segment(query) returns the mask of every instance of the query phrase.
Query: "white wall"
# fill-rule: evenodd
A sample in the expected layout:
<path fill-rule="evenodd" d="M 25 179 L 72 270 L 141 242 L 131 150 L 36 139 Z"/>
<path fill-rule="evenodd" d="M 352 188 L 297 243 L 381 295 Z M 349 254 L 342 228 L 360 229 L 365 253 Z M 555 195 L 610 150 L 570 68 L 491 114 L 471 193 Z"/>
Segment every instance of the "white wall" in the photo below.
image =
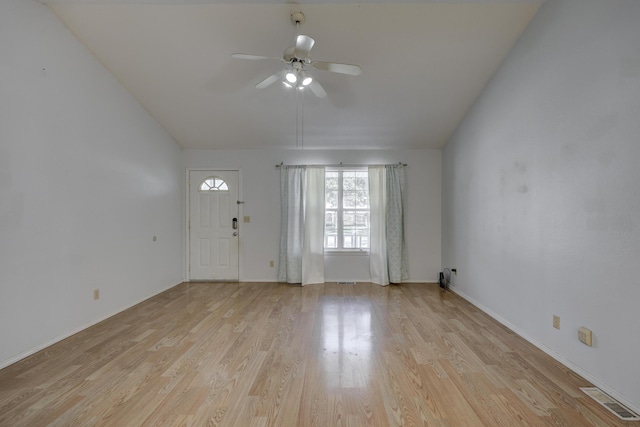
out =
<path fill-rule="evenodd" d="M 556 0 L 545 3 L 443 151 L 443 265 L 458 268 L 455 289 L 534 342 L 628 404 L 640 409 L 640 341 L 639 337 L 640 267 L 640 100 L 640 2 L 633 0 Z M 581 325 L 593 329 L 594 345 L 591 349 L 577 341 L 577 330 Z M 552 329 L 552 314 L 561 315 L 561 330 Z"/>
<path fill-rule="evenodd" d="M 182 278 L 182 170 L 180 149 L 144 110 L 66 29 L 48 8 L 34 1 L 4 0 L 0 3 L 0 367 L 180 282 Z M 93 291 L 100 288 L 100 300 L 93 301 Z"/>
<path fill-rule="evenodd" d="M 406 221 L 408 260 L 410 281 L 436 281 L 440 267 L 440 250 L 441 204 L 440 200 L 441 178 L 441 150 L 398 150 L 394 151 L 378 150 L 355 151 L 291 150 L 184 150 L 185 167 L 189 169 L 223 168 L 240 169 L 243 189 L 243 201 L 241 216 L 249 215 L 252 221 L 247 224 L 241 223 L 241 281 L 276 281 L 279 246 L 280 209 L 280 171 L 274 166 L 282 162 L 289 164 L 376 164 L 406 162 L 407 192 Z M 352 280 L 365 281 L 370 280 L 368 256 L 341 255 L 343 256 L 325 256 L 326 281 Z M 269 260 L 275 260 L 275 268 L 269 268 Z"/>

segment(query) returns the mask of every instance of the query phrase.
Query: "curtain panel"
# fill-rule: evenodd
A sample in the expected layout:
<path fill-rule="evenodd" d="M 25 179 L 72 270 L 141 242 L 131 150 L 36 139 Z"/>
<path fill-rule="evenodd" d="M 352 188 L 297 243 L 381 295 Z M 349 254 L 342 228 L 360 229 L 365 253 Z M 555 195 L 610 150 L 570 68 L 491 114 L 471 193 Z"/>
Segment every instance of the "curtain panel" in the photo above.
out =
<path fill-rule="evenodd" d="M 370 270 L 371 282 L 385 286 L 389 284 L 389 277 L 387 263 L 387 254 L 385 230 L 386 217 L 386 211 L 384 208 L 384 202 L 386 190 L 385 177 L 386 176 L 384 166 L 372 166 L 368 168 L 369 186 L 370 222 L 370 249 L 369 253 L 370 261 Z"/>
<path fill-rule="evenodd" d="M 385 286 L 391 283 L 400 283 L 408 278 L 406 255 L 404 216 L 404 198 L 405 186 L 404 167 L 400 165 L 386 165 L 368 167 L 369 174 L 370 228 L 370 273 L 372 282 L 381 285 Z"/>
<path fill-rule="evenodd" d="M 389 278 L 390 283 L 400 283 L 408 278 L 407 258 L 406 253 L 404 212 L 405 196 L 405 173 L 403 165 L 385 165 L 386 179 L 385 207 L 387 259 Z"/>
<path fill-rule="evenodd" d="M 281 226 L 278 280 L 282 282 L 307 284 L 318 283 L 324 283 L 324 184 L 325 176 L 324 167 L 306 166 L 281 166 Z"/>
<path fill-rule="evenodd" d="M 281 224 L 278 281 L 290 283 L 302 283 L 302 257 L 304 222 L 304 191 L 306 187 L 305 166 L 282 166 L 280 187 L 281 191 Z"/>

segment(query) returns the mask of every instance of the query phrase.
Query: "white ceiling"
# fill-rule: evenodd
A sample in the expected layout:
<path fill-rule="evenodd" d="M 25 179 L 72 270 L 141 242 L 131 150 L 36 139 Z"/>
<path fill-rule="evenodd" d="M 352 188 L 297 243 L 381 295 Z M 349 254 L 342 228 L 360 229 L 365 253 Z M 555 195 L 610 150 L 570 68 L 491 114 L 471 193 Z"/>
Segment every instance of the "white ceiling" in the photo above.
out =
<path fill-rule="evenodd" d="M 539 2 L 518 0 L 496 2 L 480 1 L 461 3 L 453 1 L 402 3 L 379 2 L 357 3 L 314 1 L 301 4 L 288 4 L 263 1 L 225 3 L 220 1 L 140 0 L 45 0 L 68 27 L 184 148 L 296 148 L 296 126 L 303 130 L 304 148 L 358 149 L 442 147 L 540 6 Z M 294 44 L 295 27 L 290 20 L 290 12 L 300 10 L 307 16 L 299 31 L 316 39 L 310 56 L 315 60 L 356 64 L 362 67 L 363 75 L 355 77 L 314 70 L 313 75 L 325 87 L 328 97 L 320 100 L 309 93 L 304 94 L 300 108 L 304 120 L 297 120 L 296 93 L 277 83 L 261 91 L 253 86 L 285 65 L 277 60 L 251 61 L 232 59 L 230 54 L 238 52 L 281 58 L 284 49 Z"/>

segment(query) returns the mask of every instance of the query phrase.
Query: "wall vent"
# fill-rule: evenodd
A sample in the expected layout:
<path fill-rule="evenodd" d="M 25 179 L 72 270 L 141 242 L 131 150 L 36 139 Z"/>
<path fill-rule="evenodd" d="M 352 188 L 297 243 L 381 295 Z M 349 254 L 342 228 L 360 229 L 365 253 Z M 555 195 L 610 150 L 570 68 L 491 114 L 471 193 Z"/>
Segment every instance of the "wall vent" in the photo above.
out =
<path fill-rule="evenodd" d="M 597 387 L 582 387 L 579 389 L 592 398 L 619 418 L 626 421 L 640 421 L 640 417 L 614 399 L 609 396 Z"/>
<path fill-rule="evenodd" d="M 357 283 L 354 281 L 338 281 L 337 284 L 344 285 L 354 285 Z"/>

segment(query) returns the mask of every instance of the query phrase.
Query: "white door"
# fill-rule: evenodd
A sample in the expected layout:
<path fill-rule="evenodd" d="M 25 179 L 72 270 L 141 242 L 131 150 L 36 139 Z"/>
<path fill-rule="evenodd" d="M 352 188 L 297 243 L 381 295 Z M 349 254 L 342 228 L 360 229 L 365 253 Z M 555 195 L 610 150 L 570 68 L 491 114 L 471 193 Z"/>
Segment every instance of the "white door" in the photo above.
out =
<path fill-rule="evenodd" d="M 189 171 L 189 256 L 190 280 L 238 281 L 239 277 L 238 259 L 239 235 L 238 202 L 239 188 L 238 171 Z"/>

